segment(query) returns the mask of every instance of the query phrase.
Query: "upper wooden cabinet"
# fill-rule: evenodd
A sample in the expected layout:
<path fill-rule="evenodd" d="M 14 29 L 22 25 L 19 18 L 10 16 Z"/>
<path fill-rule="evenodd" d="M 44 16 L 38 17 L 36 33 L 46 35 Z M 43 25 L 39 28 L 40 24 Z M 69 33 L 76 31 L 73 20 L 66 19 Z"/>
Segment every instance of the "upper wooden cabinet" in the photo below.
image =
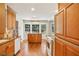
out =
<path fill-rule="evenodd" d="M 8 29 L 12 29 L 12 12 L 8 6 L 7 11 L 7 27 Z"/>
<path fill-rule="evenodd" d="M 5 4 L 1 3 L 0 4 L 0 34 L 5 34 L 4 33 L 5 31 L 6 26 L 5 28 L 6 24 L 6 13 Z M 4 35 L 2 35 L 2 36 L 3 36 Z"/>
<path fill-rule="evenodd" d="M 79 4 L 72 4 L 66 8 L 66 36 L 70 37 L 76 39 L 74 38 L 79 39 Z"/>
<path fill-rule="evenodd" d="M 63 36 L 64 32 L 64 10 L 60 12 L 55 16 L 55 30 L 57 34 L 62 34 Z"/>
<path fill-rule="evenodd" d="M 58 3 L 58 10 L 60 10 L 67 6 L 69 3 Z"/>
<path fill-rule="evenodd" d="M 13 17 L 12 23 L 13 22 L 12 24 L 13 26 L 13 29 L 17 28 L 16 27 L 16 14 L 14 12 Z"/>
<path fill-rule="evenodd" d="M 13 10 L 8 6 L 7 9 L 7 28 L 10 29 L 15 29 L 16 23 L 16 16 Z"/>
<path fill-rule="evenodd" d="M 7 4 L 1 3 L 0 4 L 0 38 L 3 38 L 4 36 L 5 33 L 6 35 L 7 30 L 12 30 L 16 28 L 16 16 L 15 12 L 8 6 L 7 8 Z"/>

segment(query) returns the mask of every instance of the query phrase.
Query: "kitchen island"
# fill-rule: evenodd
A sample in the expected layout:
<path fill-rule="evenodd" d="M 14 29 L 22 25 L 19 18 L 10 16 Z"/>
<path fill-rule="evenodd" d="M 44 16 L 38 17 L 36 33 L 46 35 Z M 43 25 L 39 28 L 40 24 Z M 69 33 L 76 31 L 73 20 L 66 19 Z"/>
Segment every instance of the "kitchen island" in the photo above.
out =
<path fill-rule="evenodd" d="M 29 33 L 28 36 L 28 42 L 31 43 L 41 43 L 42 38 L 42 34 L 38 33 Z"/>

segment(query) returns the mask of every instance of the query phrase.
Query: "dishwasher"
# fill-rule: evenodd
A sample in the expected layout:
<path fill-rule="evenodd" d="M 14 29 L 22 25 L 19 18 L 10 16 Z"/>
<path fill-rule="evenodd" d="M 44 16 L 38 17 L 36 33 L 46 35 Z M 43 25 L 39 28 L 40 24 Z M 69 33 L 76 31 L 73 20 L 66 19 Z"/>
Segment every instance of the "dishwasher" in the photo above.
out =
<path fill-rule="evenodd" d="M 20 38 L 16 38 L 18 39 L 15 39 L 15 49 L 14 47 L 15 50 L 15 54 L 17 54 L 20 49 Z"/>

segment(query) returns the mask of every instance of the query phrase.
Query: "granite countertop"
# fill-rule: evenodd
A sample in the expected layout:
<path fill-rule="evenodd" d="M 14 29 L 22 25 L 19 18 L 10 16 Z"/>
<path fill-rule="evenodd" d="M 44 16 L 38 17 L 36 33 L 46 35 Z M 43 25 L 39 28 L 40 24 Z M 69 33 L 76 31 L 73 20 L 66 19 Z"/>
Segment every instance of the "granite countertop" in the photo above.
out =
<path fill-rule="evenodd" d="M 52 35 L 46 35 L 47 40 L 46 38 L 47 42 L 51 42 L 54 41 L 55 37 L 54 34 Z"/>
<path fill-rule="evenodd" d="M 47 35 L 46 37 L 51 40 L 53 40 L 55 37 L 54 33 L 53 35 Z"/>
<path fill-rule="evenodd" d="M 14 38 L 3 38 L 1 39 L 0 40 L 0 45 L 6 44 L 8 42 L 14 40 Z"/>
<path fill-rule="evenodd" d="M 10 40 L 0 40 L 0 45 L 9 41 Z"/>

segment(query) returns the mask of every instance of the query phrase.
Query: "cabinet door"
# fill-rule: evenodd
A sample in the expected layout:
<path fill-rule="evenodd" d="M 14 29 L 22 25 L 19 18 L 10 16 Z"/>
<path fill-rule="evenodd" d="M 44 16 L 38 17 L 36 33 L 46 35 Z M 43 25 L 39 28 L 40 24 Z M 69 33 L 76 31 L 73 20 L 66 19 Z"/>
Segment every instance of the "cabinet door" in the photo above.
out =
<path fill-rule="evenodd" d="M 42 34 L 37 34 L 37 42 L 40 43 L 41 43 L 42 38 L 41 35 Z"/>
<path fill-rule="evenodd" d="M 16 16 L 13 12 L 12 16 L 13 14 L 12 19 L 13 29 L 17 28 L 16 27 Z"/>
<path fill-rule="evenodd" d="M 34 39 L 32 34 L 28 34 L 28 40 L 29 42 L 33 42 L 33 38 Z"/>
<path fill-rule="evenodd" d="M 10 8 L 8 6 L 7 9 L 7 27 L 8 29 L 12 29 L 12 12 Z"/>
<path fill-rule="evenodd" d="M 16 15 L 12 9 L 8 6 L 7 9 L 7 25 L 8 29 L 15 29 L 16 25 Z"/>
<path fill-rule="evenodd" d="M 5 46 L 4 44 L 0 46 L 0 56 L 6 56 L 7 55 L 6 48 L 6 44 Z"/>
<path fill-rule="evenodd" d="M 7 56 L 12 56 L 14 53 L 14 41 L 11 41 L 7 43 L 6 46 L 7 47 L 6 52 L 7 52 Z"/>
<path fill-rule="evenodd" d="M 73 44 L 68 42 L 67 44 L 66 42 L 66 46 L 65 49 L 66 47 L 65 51 L 66 49 L 65 55 L 68 56 L 79 56 L 79 46 Z"/>
<path fill-rule="evenodd" d="M 55 56 L 64 56 L 65 51 L 64 53 L 65 48 L 64 50 L 64 44 L 62 40 L 63 39 L 57 38 L 55 40 Z"/>
<path fill-rule="evenodd" d="M 66 17 L 67 15 L 66 20 L 67 18 L 66 25 L 66 36 L 77 39 L 79 39 L 79 4 L 78 4 L 74 3 L 76 4 L 71 4 L 70 6 L 66 8 Z"/>
<path fill-rule="evenodd" d="M 56 34 L 62 34 L 63 36 L 64 32 L 64 11 L 62 11 L 56 15 L 55 18 L 55 28 Z"/>
<path fill-rule="evenodd" d="M 0 37 L 3 37 L 4 32 L 5 34 L 6 22 L 6 13 L 5 8 L 5 4 L 1 3 L 0 4 Z"/>

